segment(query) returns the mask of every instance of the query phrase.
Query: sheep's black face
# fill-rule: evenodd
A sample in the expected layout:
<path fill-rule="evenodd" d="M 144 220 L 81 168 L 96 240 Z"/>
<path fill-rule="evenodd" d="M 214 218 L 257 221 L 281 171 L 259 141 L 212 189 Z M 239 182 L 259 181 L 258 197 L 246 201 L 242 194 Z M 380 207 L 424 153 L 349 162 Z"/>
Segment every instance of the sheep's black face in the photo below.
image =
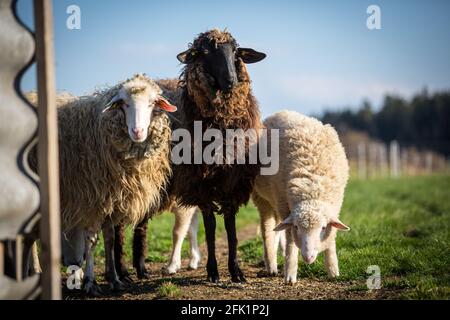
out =
<path fill-rule="evenodd" d="M 231 91 L 238 82 L 235 63 L 236 57 L 236 49 L 232 44 L 226 43 L 215 45 L 213 45 L 209 44 L 203 46 L 201 54 L 205 69 L 212 77 L 215 81 L 216 88 L 226 92 Z"/>
<path fill-rule="evenodd" d="M 188 50 L 177 55 L 177 57 L 180 62 L 188 64 L 193 63 L 202 64 L 205 70 L 214 80 L 213 86 L 217 89 L 227 92 L 231 91 L 235 87 L 238 82 L 238 77 L 236 69 L 236 59 L 241 58 L 244 63 L 254 63 L 260 61 L 266 57 L 265 53 L 258 52 L 252 49 L 246 48 L 238 48 L 235 41 L 230 42 L 218 43 L 206 39 Z"/>

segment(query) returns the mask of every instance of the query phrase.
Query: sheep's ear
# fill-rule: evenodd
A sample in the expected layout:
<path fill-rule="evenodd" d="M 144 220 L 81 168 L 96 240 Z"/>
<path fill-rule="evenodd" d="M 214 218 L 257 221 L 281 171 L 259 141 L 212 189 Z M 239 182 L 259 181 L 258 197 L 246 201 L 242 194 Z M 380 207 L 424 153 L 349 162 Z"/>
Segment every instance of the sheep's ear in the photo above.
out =
<path fill-rule="evenodd" d="M 102 112 L 106 112 L 112 109 L 119 104 L 116 103 L 119 102 L 121 99 L 119 95 L 115 95 L 106 105 Z"/>
<path fill-rule="evenodd" d="M 196 55 L 196 51 L 192 49 L 189 49 L 185 51 L 178 54 L 177 57 L 177 58 L 181 63 L 186 64 L 190 63 L 195 59 Z"/>
<path fill-rule="evenodd" d="M 293 223 L 293 218 L 291 215 L 284 219 L 279 225 L 274 228 L 274 231 L 281 231 L 286 229 L 290 227 L 292 227 Z"/>
<path fill-rule="evenodd" d="M 250 48 L 238 48 L 237 51 L 238 56 L 242 59 L 243 62 L 247 64 L 254 63 L 258 62 L 262 60 L 266 57 L 266 54 L 254 50 Z"/>
<path fill-rule="evenodd" d="M 178 109 L 177 108 L 175 105 L 173 105 L 164 98 L 162 97 L 160 97 L 156 100 L 155 105 L 156 106 L 161 109 L 168 112 L 174 112 Z"/>
<path fill-rule="evenodd" d="M 350 227 L 349 227 L 343 223 L 338 219 L 334 219 L 330 221 L 330 225 L 338 229 L 339 230 L 345 231 L 349 231 L 350 229 Z"/>

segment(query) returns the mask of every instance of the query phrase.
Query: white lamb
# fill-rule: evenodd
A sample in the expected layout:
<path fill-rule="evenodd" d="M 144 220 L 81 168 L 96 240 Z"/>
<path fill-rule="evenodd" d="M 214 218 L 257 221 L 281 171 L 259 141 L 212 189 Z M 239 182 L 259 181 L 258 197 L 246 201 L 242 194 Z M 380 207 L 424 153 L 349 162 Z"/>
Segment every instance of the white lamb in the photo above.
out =
<path fill-rule="evenodd" d="M 268 176 L 257 176 L 252 197 L 260 212 L 262 236 L 264 243 L 264 254 L 266 270 L 269 275 L 277 275 L 277 250 L 276 231 L 286 231 L 285 282 L 292 285 L 297 281 L 298 259 L 298 252 L 300 248 L 303 259 L 307 264 L 313 263 L 320 252 L 325 251 L 325 264 L 329 277 L 335 277 L 339 275 L 338 263 L 335 240 L 337 230 L 350 230 L 347 226 L 339 220 L 339 215 L 349 174 L 349 168 L 344 149 L 340 142 L 336 131 L 329 125 L 325 125 L 315 119 L 290 111 L 281 111 L 266 119 L 264 123 L 267 129 L 279 129 L 280 138 L 279 161 L 279 170 L 276 175 Z"/>

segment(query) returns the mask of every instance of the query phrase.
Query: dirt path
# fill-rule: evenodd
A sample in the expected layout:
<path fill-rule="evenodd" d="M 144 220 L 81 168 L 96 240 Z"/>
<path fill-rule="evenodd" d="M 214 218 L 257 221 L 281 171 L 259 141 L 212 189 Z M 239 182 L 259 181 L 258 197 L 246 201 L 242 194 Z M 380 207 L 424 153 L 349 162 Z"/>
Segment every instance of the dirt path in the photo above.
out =
<path fill-rule="evenodd" d="M 143 300 L 160 298 L 156 289 L 164 282 L 170 281 L 178 286 L 180 290 L 179 295 L 175 298 L 184 300 L 195 299 L 206 299 L 210 300 L 219 299 L 274 299 L 278 300 L 293 299 L 395 299 L 401 292 L 384 289 L 376 290 L 372 292 L 351 290 L 355 286 L 363 284 L 358 282 L 338 282 L 305 278 L 300 278 L 295 286 L 289 286 L 284 284 L 282 276 L 271 278 L 261 278 L 256 275 L 263 267 L 245 263 L 240 263 L 248 282 L 243 284 L 235 284 L 230 281 L 227 268 L 227 243 L 225 235 L 217 239 L 216 248 L 220 276 L 221 280 L 219 284 L 213 284 L 206 281 L 206 271 L 204 267 L 206 260 L 206 244 L 201 245 L 202 257 L 201 267 L 197 270 L 187 270 L 188 259 L 183 259 L 182 268 L 175 276 L 167 276 L 162 273 L 163 263 L 147 263 L 147 267 L 150 272 L 150 278 L 141 281 L 132 275 L 134 281 L 123 293 L 114 293 L 109 290 L 103 279 L 100 283 L 105 295 L 99 299 L 113 300 L 118 299 L 134 299 Z M 240 230 L 238 236 L 240 243 L 244 241 L 255 237 L 257 228 L 254 224 Z M 65 290 L 64 295 L 66 299 L 85 299 L 86 297 L 79 293 Z M 101 268 L 97 268 L 97 274 L 102 275 Z"/>

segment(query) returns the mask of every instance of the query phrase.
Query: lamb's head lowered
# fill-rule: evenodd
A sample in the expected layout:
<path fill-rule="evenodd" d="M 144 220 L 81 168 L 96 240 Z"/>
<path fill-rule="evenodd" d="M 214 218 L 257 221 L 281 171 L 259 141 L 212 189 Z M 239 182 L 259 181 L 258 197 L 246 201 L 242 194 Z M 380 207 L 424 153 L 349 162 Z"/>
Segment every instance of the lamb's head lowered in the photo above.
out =
<path fill-rule="evenodd" d="M 125 119 L 128 130 L 128 134 L 133 142 L 140 143 L 146 140 L 148 135 L 148 130 L 151 123 L 154 111 L 163 110 L 169 112 L 173 112 L 178 109 L 168 102 L 162 95 L 162 91 L 156 83 L 144 75 L 138 74 L 119 85 L 117 92 L 107 104 L 103 112 L 111 112 L 118 109 L 122 110 L 125 115 Z"/>
<path fill-rule="evenodd" d="M 310 200 L 304 201 L 294 209 L 288 217 L 277 226 L 274 230 L 279 231 L 285 230 L 292 233 L 296 245 L 301 251 L 303 261 L 308 264 L 314 263 L 319 253 L 328 248 L 330 241 L 334 241 L 337 230 L 347 231 L 351 229 L 340 221 L 333 207 L 322 201 Z"/>
<path fill-rule="evenodd" d="M 231 91 L 238 82 L 237 68 L 236 64 L 241 61 L 245 63 L 254 63 L 263 60 L 267 55 L 249 48 L 243 48 L 239 47 L 236 41 L 229 32 L 213 29 L 199 35 L 190 46 L 189 49 L 177 55 L 177 59 L 182 63 L 187 64 L 194 64 L 201 65 L 213 82 L 210 84 L 216 89 L 226 92 Z"/>

